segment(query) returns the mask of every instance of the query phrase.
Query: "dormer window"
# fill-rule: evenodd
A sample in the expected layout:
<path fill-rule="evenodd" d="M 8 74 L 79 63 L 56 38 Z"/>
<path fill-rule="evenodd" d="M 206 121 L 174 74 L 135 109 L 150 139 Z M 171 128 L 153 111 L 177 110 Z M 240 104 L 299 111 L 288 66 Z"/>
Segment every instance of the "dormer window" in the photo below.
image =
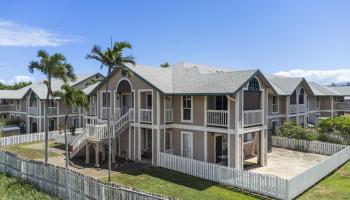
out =
<path fill-rule="evenodd" d="M 250 80 L 248 86 L 248 90 L 253 91 L 260 91 L 260 88 L 258 80 L 255 78 L 254 78 Z"/>

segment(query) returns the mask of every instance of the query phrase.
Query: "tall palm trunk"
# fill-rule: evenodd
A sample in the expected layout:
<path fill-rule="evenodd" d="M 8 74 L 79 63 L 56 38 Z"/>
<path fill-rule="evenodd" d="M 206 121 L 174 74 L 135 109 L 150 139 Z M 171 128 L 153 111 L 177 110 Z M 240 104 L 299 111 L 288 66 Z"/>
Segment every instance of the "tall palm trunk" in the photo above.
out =
<path fill-rule="evenodd" d="M 106 83 L 106 99 L 108 103 L 107 112 L 107 133 L 109 137 L 108 138 L 108 182 L 112 181 L 111 180 L 111 176 L 112 154 L 112 134 L 110 132 L 110 116 L 111 100 L 110 102 L 111 93 L 109 96 L 108 93 L 109 79 L 107 79 Z M 109 67 L 107 75 L 108 78 L 111 72 L 111 67 Z M 109 98 L 108 100 L 107 98 L 108 96 Z"/>
<path fill-rule="evenodd" d="M 66 169 L 68 169 L 69 157 L 68 145 L 67 138 L 67 129 L 68 113 L 69 107 L 67 107 L 67 109 L 65 117 L 65 147 L 66 155 L 66 159 L 65 163 Z"/>

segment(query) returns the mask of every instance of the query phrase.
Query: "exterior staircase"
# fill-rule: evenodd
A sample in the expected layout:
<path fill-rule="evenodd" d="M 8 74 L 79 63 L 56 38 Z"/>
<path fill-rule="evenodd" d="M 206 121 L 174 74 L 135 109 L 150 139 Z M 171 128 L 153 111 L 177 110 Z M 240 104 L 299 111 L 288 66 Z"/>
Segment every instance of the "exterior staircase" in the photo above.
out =
<path fill-rule="evenodd" d="M 112 120 L 109 132 L 111 136 L 110 135 L 109 137 L 107 124 L 93 125 L 95 124 L 87 124 L 86 127 L 83 132 L 74 139 L 70 145 L 72 150 L 69 157 L 73 157 L 77 155 L 87 143 L 88 140 L 96 141 L 97 142 L 102 141 L 111 137 L 114 138 L 117 136 L 118 131 L 131 121 L 135 120 L 134 119 L 134 110 L 130 110 L 122 116 L 118 118 L 116 117 L 112 117 Z"/>

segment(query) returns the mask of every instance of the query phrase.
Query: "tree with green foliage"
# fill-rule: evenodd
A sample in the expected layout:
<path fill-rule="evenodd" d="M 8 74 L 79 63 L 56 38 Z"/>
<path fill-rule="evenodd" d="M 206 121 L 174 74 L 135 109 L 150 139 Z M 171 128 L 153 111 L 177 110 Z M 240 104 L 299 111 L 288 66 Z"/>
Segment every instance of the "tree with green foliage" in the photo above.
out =
<path fill-rule="evenodd" d="M 15 90 L 20 89 L 27 86 L 32 84 L 32 82 L 20 82 L 16 83 L 13 85 L 8 85 L 0 82 L 0 90 Z"/>
<path fill-rule="evenodd" d="M 100 46 L 94 45 L 91 51 L 92 52 L 85 57 L 88 59 L 92 59 L 96 60 L 101 63 L 101 68 L 107 67 L 106 88 L 106 99 L 108 96 L 109 77 L 113 71 L 121 70 L 122 73 L 127 70 L 126 64 L 130 64 L 135 65 L 135 58 L 131 55 L 123 56 L 125 49 L 132 49 L 132 45 L 127 42 L 115 42 L 115 43 L 103 51 Z M 112 134 L 109 133 L 110 129 L 110 101 L 107 107 L 107 130 L 109 135 L 108 144 L 109 148 L 108 161 L 108 169 L 109 167 L 108 179 L 110 182 L 111 164 L 112 155 L 111 152 L 111 145 Z"/>
<path fill-rule="evenodd" d="M 163 68 L 167 68 L 171 65 L 167 62 L 164 63 L 159 65 Z"/>
<path fill-rule="evenodd" d="M 57 53 L 50 55 L 44 50 L 39 50 L 37 54 L 39 61 L 31 61 L 28 67 L 30 73 L 34 73 L 34 71 L 38 71 L 45 76 L 46 76 L 46 80 L 44 82 L 47 87 L 47 93 L 45 103 L 45 107 L 48 111 L 49 101 L 53 94 L 51 84 L 53 78 L 61 80 L 65 82 L 70 81 L 75 79 L 75 75 L 73 71 L 73 67 L 67 62 L 65 56 L 59 53 Z M 48 112 L 45 112 L 45 164 L 47 164 L 48 158 L 48 126 L 49 128 Z"/>
<path fill-rule="evenodd" d="M 68 146 L 67 139 L 67 122 L 69 115 L 69 110 L 74 107 L 81 107 L 86 109 L 90 108 L 87 106 L 89 105 L 87 97 L 81 90 L 76 90 L 68 84 L 63 84 L 60 91 L 55 91 L 53 94 L 54 97 L 58 97 L 66 107 L 65 120 L 64 119 L 65 133 L 65 141 L 66 161 L 66 168 L 68 168 L 69 156 Z"/>

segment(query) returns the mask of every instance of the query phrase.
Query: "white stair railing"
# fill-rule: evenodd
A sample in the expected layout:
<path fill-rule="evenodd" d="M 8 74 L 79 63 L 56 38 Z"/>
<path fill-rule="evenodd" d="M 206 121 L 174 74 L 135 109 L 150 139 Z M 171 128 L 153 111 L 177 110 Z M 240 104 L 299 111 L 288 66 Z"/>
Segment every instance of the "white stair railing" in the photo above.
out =
<path fill-rule="evenodd" d="M 125 125 L 129 122 L 133 120 L 133 116 L 134 116 L 133 110 L 129 110 L 127 113 L 122 116 L 116 121 L 114 121 L 112 125 L 110 130 L 113 135 L 114 139 L 116 136 L 116 132 Z"/>
<path fill-rule="evenodd" d="M 89 131 L 91 127 L 92 126 L 94 125 L 87 124 L 86 127 L 83 132 L 76 137 L 72 142 L 70 145 L 71 145 L 72 149 L 71 155 L 73 156 L 85 145 L 87 138 L 88 140 Z"/>

